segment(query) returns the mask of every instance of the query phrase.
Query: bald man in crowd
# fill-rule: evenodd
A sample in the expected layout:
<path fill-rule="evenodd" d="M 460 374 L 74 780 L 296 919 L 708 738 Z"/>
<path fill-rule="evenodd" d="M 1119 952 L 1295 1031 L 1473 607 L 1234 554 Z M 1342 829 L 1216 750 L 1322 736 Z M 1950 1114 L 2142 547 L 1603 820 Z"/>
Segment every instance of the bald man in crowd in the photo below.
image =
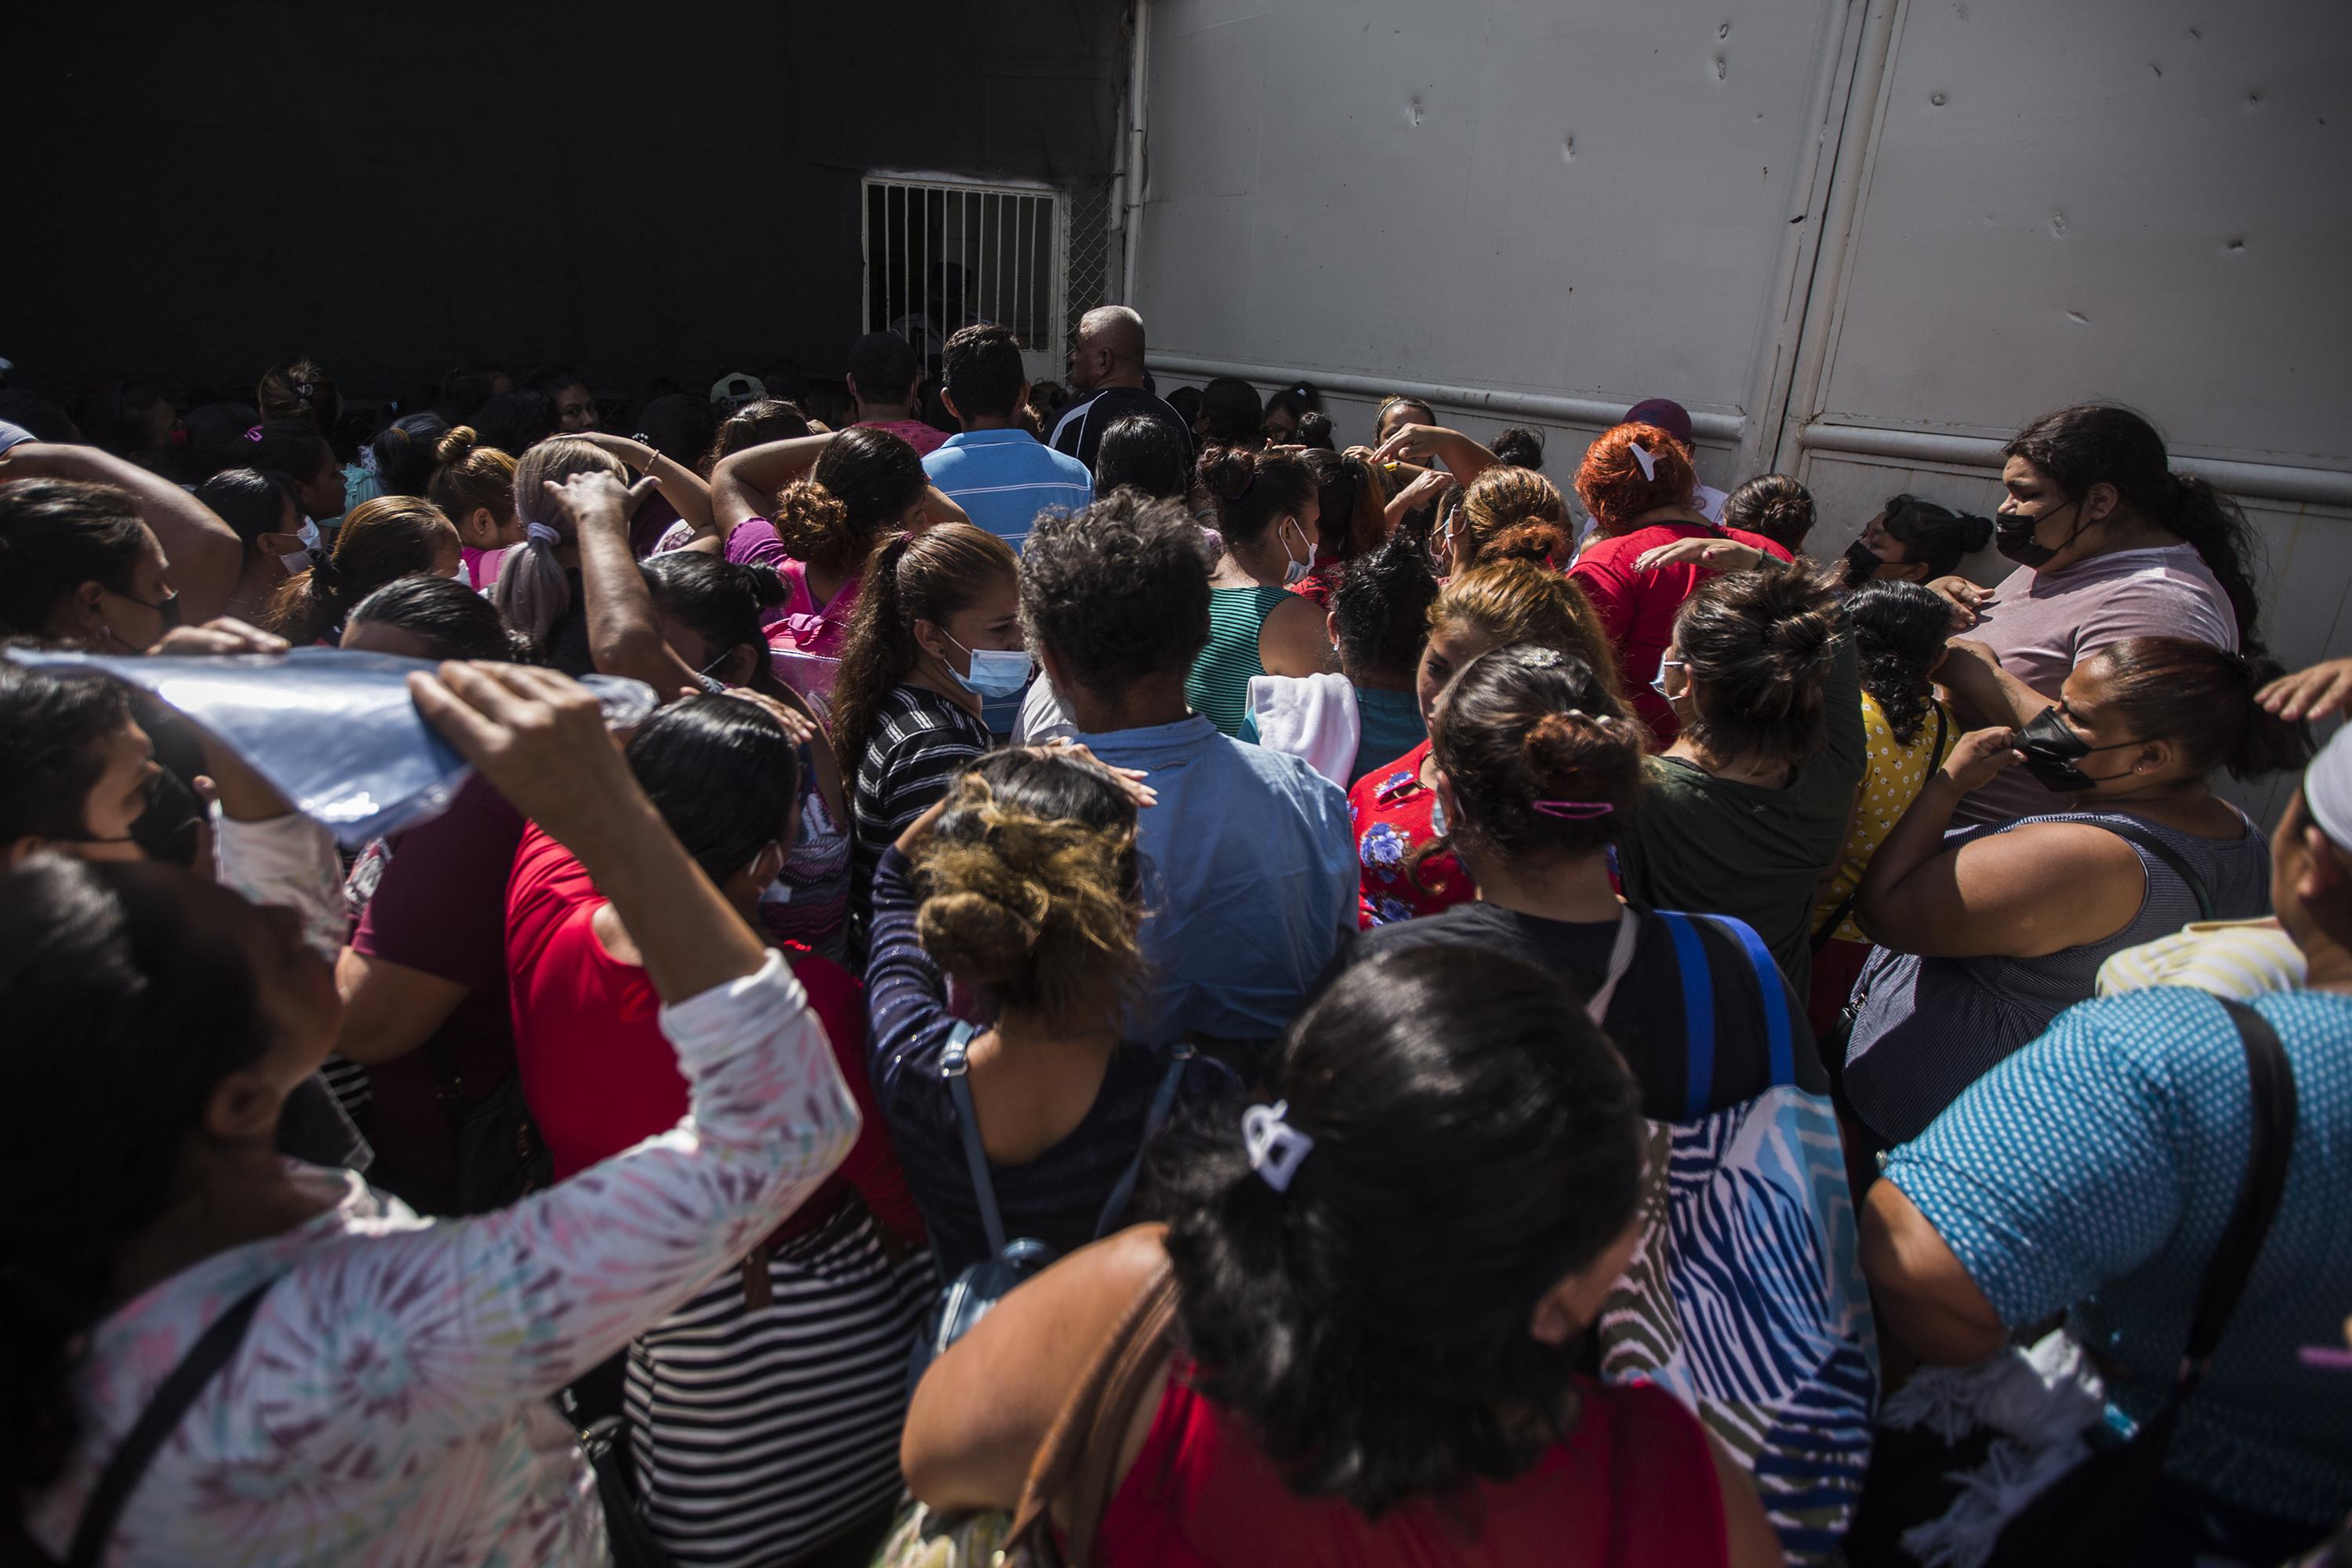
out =
<path fill-rule="evenodd" d="M 1143 321 L 1131 308 L 1108 305 L 1087 312 L 1079 322 L 1076 338 L 1067 356 L 1067 383 L 1077 397 L 1066 407 L 1052 434 L 1049 445 L 1092 468 L 1103 433 L 1117 420 L 1137 414 L 1166 422 L 1182 435 L 1190 470 L 1191 434 L 1185 419 L 1146 388 L 1144 368 L 1146 343 Z"/>

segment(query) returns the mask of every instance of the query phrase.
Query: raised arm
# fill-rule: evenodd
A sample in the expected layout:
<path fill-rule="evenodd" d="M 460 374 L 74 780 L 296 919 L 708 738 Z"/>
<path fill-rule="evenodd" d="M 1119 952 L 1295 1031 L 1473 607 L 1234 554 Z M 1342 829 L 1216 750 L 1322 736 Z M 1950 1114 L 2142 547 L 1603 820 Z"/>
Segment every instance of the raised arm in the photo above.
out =
<path fill-rule="evenodd" d="M 832 433 L 785 439 L 749 447 L 720 460 L 712 473 L 709 489 L 713 526 L 721 537 L 750 518 L 769 515 L 778 492 L 815 464 Z"/>
<path fill-rule="evenodd" d="M 591 657 L 598 673 L 633 678 L 649 683 L 665 700 L 701 685 L 699 675 L 669 647 L 628 540 L 628 519 L 635 506 L 654 486 L 650 477 L 625 489 L 607 473 L 574 474 L 562 484 L 547 483 L 548 497 L 575 526 Z"/>
<path fill-rule="evenodd" d="M 641 440 L 597 432 L 577 432 L 574 438 L 586 440 L 620 458 L 645 478 L 654 479 L 661 494 L 699 536 L 713 527 L 709 485 L 702 477 Z"/>
<path fill-rule="evenodd" d="M 434 1368 L 402 1390 L 411 1429 L 476 1430 L 557 1389 L 657 1321 L 746 1251 L 822 1182 L 849 1149 L 860 1118 L 799 984 L 692 863 L 632 777 L 591 696 L 559 674 L 519 667 L 452 664 L 410 680 L 419 708 L 520 808 L 575 853 L 635 935 L 689 1090 L 689 1116 L 676 1128 L 495 1215 L 386 1236 L 323 1261 L 309 1275 L 322 1331 L 364 1322 L 397 1363 Z M 306 1377 L 296 1402 L 351 1421 L 369 1419 L 363 1390 Z"/>
<path fill-rule="evenodd" d="M 33 441 L 12 446 L 0 459 L 0 479 L 38 477 L 110 484 L 128 492 L 142 521 L 154 533 L 169 563 L 172 584 L 181 596 L 181 620 L 194 626 L 221 616 L 237 586 L 244 562 L 244 544 L 226 522 L 175 483 L 93 447 Z"/>
<path fill-rule="evenodd" d="M 1397 429 L 1374 453 L 1374 461 L 1440 459 L 1465 487 L 1486 468 L 1498 461 L 1491 451 L 1456 430 L 1434 426 L 1409 425 Z"/>

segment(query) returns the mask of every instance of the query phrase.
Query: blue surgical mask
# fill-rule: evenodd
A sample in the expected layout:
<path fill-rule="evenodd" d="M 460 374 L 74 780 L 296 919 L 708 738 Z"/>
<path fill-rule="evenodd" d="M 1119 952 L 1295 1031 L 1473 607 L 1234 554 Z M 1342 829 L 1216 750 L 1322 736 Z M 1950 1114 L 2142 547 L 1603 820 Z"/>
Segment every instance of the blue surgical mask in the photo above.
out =
<path fill-rule="evenodd" d="M 1026 650 L 970 649 L 950 636 L 946 639 L 969 657 L 970 674 L 956 671 L 950 664 L 948 670 L 965 689 L 984 698 L 1003 699 L 1021 693 L 1032 677 L 1032 662 Z"/>

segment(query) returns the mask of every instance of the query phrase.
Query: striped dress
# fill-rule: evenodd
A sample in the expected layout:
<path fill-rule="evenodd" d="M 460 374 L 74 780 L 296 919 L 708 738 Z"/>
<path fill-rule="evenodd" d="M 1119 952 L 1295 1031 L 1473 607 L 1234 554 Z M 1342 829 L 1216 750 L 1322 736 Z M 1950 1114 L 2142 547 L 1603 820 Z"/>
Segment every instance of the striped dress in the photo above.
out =
<path fill-rule="evenodd" d="M 1291 597 L 1286 589 L 1258 585 L 1253 587 L 1212 589 L 1210 640 L 1197 658 L 1186 684 L 1187 699 L 1194 710 L 1209 718 L 1222 733 L 1238 739 L 1247 712 L 1250 680 L 1267 673 L 1260 655 L 1260 629 L 1273 610 Z"/>

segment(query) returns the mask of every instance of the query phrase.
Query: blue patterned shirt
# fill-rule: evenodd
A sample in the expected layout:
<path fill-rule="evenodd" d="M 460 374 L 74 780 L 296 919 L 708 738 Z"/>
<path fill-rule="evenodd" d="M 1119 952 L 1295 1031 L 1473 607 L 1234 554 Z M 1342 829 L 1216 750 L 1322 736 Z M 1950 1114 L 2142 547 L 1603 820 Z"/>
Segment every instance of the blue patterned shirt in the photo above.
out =
<path fill-rule="evenodd" d="M 1893 1152 L 1886 1174 L 1938 1230 L 2006 1323 L 2020 1326 L 2071 1306 L 2073 1332 L 2114 1367 L 2109 1397 L 2137 1422 L 2160 1411 L 2181 1354 L 2201 1274 L 2229 1221 L 2245 1175 L 2252 1110 L 2243 1046 L 2223 1006 L 2201 991 L 2160 989 L 2076 1005 L 1967 1090 L 1919 1137 Z M 2344 1375 L 2302 1368 L 2297 1347 L 2337 1343 L 2352 1300 L 2352 997 L 2310 991 L 2258 997 L 2252 1004 L 2276 1029 L 2294 1069 L 2299 1105 L 2293 1160 L 2277 1218 L 2204 1384 L 2184 1411 L 2168 1458 L 2168 1472 L 2230 1503 L 2315 1524 L 2340 1521 L 2352 1506 L 2352 1389 Z"/>

